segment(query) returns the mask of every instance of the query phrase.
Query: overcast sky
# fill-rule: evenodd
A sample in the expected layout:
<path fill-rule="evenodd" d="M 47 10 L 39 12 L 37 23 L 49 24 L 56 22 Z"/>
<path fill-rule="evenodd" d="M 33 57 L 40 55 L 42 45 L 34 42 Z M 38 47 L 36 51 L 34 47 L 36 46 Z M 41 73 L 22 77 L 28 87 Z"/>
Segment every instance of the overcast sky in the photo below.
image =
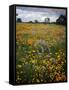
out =
<path fill-rule="evenodd" d="M 15 19 L 20 18 L 21 18 L 23 22 L 25 22 L 37 20 L 40 22 L 44 21 L 46 17 L 47 18 L 50 18 L 50 22 L 55 22 L 57 18 L 61 15 L 66 15 L 66 10 L 65 9 L 61 9 L 47 8 L 43 8 L 29 7 L 18 7 L 20 6 L 16 7 L 16 13 L 19 15 L 15 17 L 17 18 Z"/>

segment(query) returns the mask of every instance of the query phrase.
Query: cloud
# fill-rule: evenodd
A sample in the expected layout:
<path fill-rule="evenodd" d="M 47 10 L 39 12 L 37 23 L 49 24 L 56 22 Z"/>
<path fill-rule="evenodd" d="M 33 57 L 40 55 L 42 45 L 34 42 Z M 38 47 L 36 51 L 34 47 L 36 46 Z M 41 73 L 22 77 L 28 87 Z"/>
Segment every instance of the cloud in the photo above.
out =
<path fill-rule="evenodd" d="M 15 17 L 17 18 L 21 18 L 23 22 L 33 21 L 37 19 L 39 22 L 45 21 L 43 20 L 46 18 L 50 18 L 51 23 L 52 22 L 55 22 L 56 20 L 61 14 L 64 15 L 66 14 L 66 10 L 64 9 L 57 9 L 51 8 L 53 9 L 49 8 L 38 8 L 24 7 L 16 7 L 16 13 L 19 15 Z"/>

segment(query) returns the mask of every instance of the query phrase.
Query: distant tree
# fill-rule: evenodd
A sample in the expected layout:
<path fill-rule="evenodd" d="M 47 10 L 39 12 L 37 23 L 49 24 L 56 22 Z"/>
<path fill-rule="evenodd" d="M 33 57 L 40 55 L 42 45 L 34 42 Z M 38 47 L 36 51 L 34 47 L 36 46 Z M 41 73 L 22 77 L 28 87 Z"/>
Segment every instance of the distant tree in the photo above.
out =
<path fill-rule="evenodd" d="M 35 23 L 38 23 L 38 20 L 35 20 Z"/>
<path fill-rule="evenodd" d="M 22 22 L 21 18 L 17 18 L 17 22 Z"/>
<path fill-rule="evenodd" d="M 45 18 L 45 23 L 50 23 L 50 18 Z"/>
<path fill-rule="evenodd" d="M 29 23 L 34 23 L 31 21 L 29 21 Z"/>
<path fill-rule="evenodd" d="M 62 15 L 60 15 L 58 19 L 56 21 L 57 24 L 62 24 L 63 25 L 67 24 L 67 20 L 66 16 Z"/>

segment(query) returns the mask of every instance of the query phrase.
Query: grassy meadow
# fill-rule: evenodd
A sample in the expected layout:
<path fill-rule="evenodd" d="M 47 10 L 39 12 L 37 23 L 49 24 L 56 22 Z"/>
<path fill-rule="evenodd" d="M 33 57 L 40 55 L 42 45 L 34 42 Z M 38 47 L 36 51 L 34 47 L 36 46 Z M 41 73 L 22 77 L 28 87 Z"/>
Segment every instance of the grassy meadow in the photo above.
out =
<path fill-rule="evenodd" d="M 28 23 L 16 23 L 16 81 L 18 84 L 21 83 L 27 84 L 34 83 L 45 83 L 58 82 L 62 82 L 66 81 L 67 77 L 66 76 L 67 71 L 66 73 L 66 27 L 62 25 L 50 24 L 42 24 L 36 23 L 38 24 Z"/>

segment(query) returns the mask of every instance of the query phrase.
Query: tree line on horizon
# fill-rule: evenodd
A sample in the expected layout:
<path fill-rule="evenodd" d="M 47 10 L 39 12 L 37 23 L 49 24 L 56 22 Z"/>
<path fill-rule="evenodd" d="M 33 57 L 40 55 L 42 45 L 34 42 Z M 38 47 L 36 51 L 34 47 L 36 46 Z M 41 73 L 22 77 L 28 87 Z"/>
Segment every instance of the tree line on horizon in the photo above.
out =
<path fill-rule="evenodd" d="M 66 25 L 67 23 L 67 17 L 64 15 L 60 15 L 56 21 L 57 22 L 50 22 L 50 18 L 45 18 L 43 22 L 39 22 L 36 18 L 34 21 L 35 22 L 31 21 L 26 22 L 28 23 L 40 23 L 49 24 L 54 23 L 55 24 Z M 17 18 L 16 22 L 19 23 L 23 22 L 22 21 L 22 19 L 21 18 Z M 18 15 L 17 13 L 16 16 Z"/>

